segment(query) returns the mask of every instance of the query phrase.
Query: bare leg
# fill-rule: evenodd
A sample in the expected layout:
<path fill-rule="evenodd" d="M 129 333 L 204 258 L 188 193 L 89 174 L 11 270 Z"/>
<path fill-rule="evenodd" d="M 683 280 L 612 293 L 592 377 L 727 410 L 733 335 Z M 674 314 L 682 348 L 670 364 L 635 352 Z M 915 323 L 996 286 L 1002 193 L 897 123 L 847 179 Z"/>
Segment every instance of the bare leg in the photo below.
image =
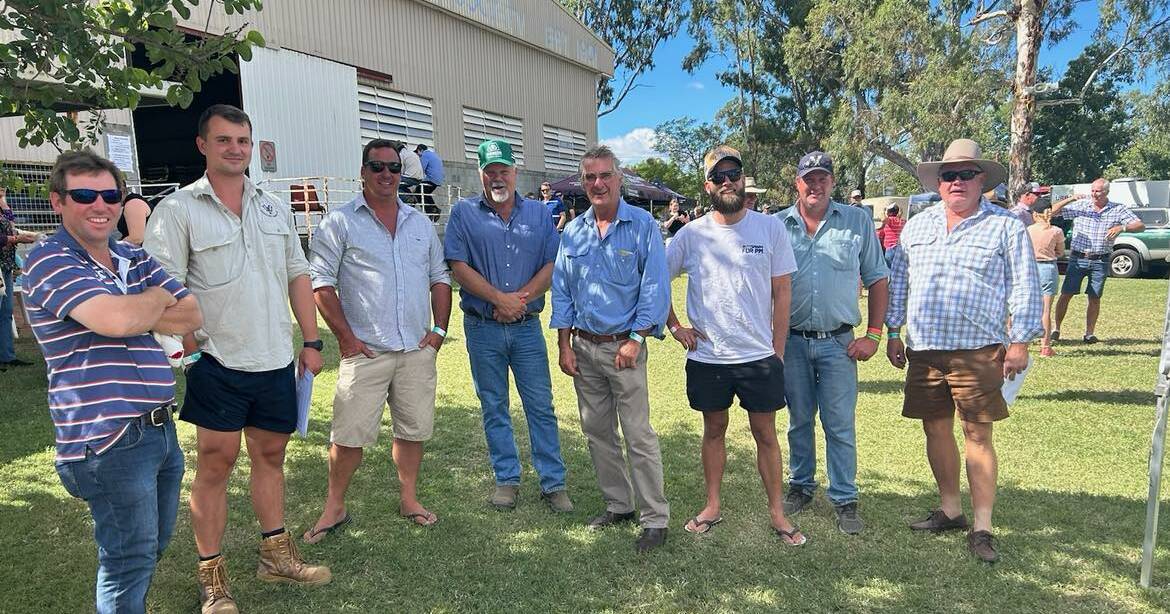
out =
<path fill-rule="evenodd" d="M 1100 297 L 1096 297 L 1089 295 L 1088 300 L 1086 314 L 1086 335 L 1094 335 L 1096 323 L 1098 319 L 1100 308 Z"/>
<path fill-rule="evenodd" d="M 695 517 L 700 520 L 713 520 L 720 517 L 721 505 L 720 494 L 726 459 L 725 435 L 728 423 L 728 410 L 703 412 L 704 430 L 701 447 L 701 458 L 706 489 L 706 505 Z M 691 529 L 697 528 L 694 524 Z"/>
<path fill-rule="evenodd" d="M 923 428 L 926 435 L 926 444 L 928 460 L 937 485 L 940 497 L 940 507 L 947 516 L 953 518 L 962 513 L 959 486 L 960 469 L 958 448 L 953 431 L 953 415 L 948 417 L 923 419 Z"/>
<path fill-rule="evenodd" d="M 757 467 L 763 483 L 772 526 L 790 532 L 794 526 L 785 516 L 783 509 L 783 494 L 782 461 L 775 426 L 775 412 L 748 412 L 751 431 L 757 447 Z"/>
<path fill-rule="evenodd" d="M 397 470 L 400 487 L 400 513 L 404 515 L 417 514 L 424 514 L 426 518 L 418 517 L 413 520 L 417 523 L 427 525 L 432 524 L 438 520 L 434 515 L 424 508 L 417 498 L 417 480 L 423 455 L 423 442 L 395 438 L 393 444 L 393 457 Z"/>
<path fill-rule="evenodd" d="M 223 432 L 197 427 L 197 463 L 196 474 L 192 484 L 190 498 L 191 518 L 198 554 L 203 557 L 220 553 L 227 515 L 227 482 L 239 452 L 240 442 L 240 432 Z"/>
<path fill-rule="evenodd" d="M 992 511 L 996 496 L 997 470 L 997 459 L 992 440 L 993 423 L 975 423 L 962 421 L 965 438 L 966 464 L 971 494 L 974 518 L 973 531 L 991 531 Z"/>
<path fill-rule="evenodd" d="M 284 501 L 284 482 L 283 465 L 289 434 L 279 433 L 248 426 L 244 432 L 251 465 L 250 486 L 253 508 L 261 527 L 262 532 L 269 532 L 284 527 L 283 507 Z"/>
<path fill-rule="evenodd" d="M 1055 330 L 1060 330 L 1068 309 L 1068 307 L 1073 295 L 1069 294 L 1061 293 L 1056 303 L 1055 314 Z"/>
<path fill-rule="evenodd" d="M 311 531 L 318 531 L 334 525 L 346 516 L 345 496 L 354 474 L 363 461 L 363 448 L 342 446 L 335 444 L 331 444 L 329 452 L 329 477 L 327 497 L 324 510 Z"/>
<path fill-rule="evenodd" d="M 1051 345 L 1050 338 L 1052 327 L 1052 321 L 1051 314 L 1053 299 L 1052 295 L 1046 295 L 1042 297 L 1042 324 L 1043 328 L 1042 347 L 1046 347 Z"/>

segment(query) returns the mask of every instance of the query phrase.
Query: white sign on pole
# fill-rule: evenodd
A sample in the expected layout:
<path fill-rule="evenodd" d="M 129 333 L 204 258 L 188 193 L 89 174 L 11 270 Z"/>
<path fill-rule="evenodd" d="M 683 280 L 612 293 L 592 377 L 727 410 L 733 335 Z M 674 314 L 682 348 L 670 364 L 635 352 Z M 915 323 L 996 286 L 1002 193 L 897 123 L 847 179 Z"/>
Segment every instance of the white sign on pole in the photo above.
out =
<path fill-rule="evenodd" d="M 131 137 L 127 135 L 111 134 L 106 134 L 107 146 L 107 153 L 108 157 L 118 168 L 124 172 L 133 172 L 134 168 L 133 153 Z"/>

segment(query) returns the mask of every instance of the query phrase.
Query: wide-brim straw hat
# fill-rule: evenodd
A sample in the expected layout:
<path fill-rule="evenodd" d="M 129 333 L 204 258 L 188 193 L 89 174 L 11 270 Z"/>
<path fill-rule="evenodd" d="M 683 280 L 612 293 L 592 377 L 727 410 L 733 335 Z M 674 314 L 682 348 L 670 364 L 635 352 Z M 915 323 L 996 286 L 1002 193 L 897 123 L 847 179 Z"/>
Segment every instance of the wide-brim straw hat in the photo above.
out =
<path fill-rule="evenodd" d="M 1007 181 L 1008 174 L 1004 166 L 995 160 L 983 158 L 980 146 L 974 141 L 970 139 L 957 139 L 949 143 L 941 161 L 922 162 L 917 167 L 918 178 L 923 186 L 930 188 L 939 185 L 939 173 L 942 165 L 969 162 L 975 165 L 982 171 L 982 191 L 986 191 L 998 185 Z"/>

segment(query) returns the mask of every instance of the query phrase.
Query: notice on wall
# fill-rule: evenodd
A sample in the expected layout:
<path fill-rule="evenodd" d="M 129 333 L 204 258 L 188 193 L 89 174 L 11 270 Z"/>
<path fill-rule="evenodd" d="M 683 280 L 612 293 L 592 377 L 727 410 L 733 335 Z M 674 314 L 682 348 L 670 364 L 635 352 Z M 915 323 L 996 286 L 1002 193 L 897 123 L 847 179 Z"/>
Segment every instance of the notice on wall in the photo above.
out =
<path fill-rule="evenodd" d="M 121 170 L 125 172 L 133 172 L 134 168 L 133 151 L 132 146 L 131 137 L 127 135 L 113 134 L 106 134 L 108 158 Z"/>

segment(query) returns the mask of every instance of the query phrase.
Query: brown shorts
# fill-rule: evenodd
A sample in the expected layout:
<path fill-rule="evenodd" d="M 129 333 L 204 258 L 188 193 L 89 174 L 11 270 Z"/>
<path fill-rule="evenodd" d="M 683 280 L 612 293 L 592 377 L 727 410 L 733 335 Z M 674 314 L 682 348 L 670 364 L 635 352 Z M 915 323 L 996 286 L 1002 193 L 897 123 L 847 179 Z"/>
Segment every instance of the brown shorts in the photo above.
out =
<path fill-rule="evenodd" d="M 969 422 L 993 422 L 1009 417 L 1007 405 L 1002 395 L 1004 346 L 996 344 L 973 350 L 933 350 L 919 351 L 907 350 L 908 368 L 904 391 L 903 417 L 919 419 L 938 418 L 952 416 L 957 409 L 962 420 Z"/>

